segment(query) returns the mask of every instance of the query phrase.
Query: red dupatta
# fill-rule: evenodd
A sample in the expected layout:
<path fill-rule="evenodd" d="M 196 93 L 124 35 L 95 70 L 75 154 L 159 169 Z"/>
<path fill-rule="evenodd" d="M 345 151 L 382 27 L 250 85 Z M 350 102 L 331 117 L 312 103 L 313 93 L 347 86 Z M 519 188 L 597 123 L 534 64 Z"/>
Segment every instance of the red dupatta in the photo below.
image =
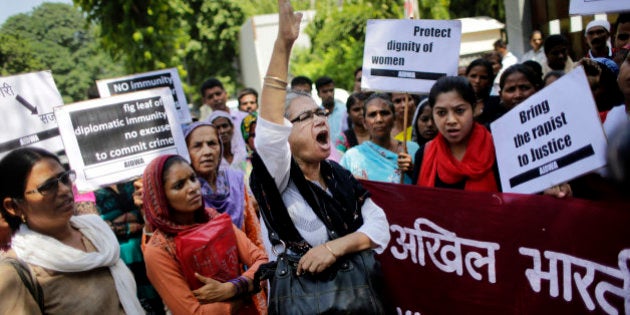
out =
<path fill-rule="evenodd" d="M 419 177 L 418 182 L 418 186 L 434 187 L 437 175 L 444 183 L 453 184 L 465 180 L 465 190 L 476 191 L 497 192 L 498 190 L 495 178 L 493 172 L 493 167 L 495 160 L 495 156 L 494 147 L 491 134 L 482 126 L 478 123 L 474 123 L 464 156 L 460 162 L 454 157 L 444 137 L 439 132 L 436 138 L 426 144 Z"/>

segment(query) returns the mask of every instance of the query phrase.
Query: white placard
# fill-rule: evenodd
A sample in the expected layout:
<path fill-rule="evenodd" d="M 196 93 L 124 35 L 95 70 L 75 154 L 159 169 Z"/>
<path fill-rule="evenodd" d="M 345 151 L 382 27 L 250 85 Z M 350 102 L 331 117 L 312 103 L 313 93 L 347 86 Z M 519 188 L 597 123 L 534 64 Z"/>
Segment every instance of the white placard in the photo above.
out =
<path fill-rule="evenodd" d="M 184 91 L 176 68 L 170 68 L 168 69 L 160 70 L 114 78 L 101 80 L 96 80 L 98 90 L 101 97 L 105 97 L 160 87 L 169 87 L 172 93 L 179 120 L 181 124 L 193 122 Z"/>
<path fill-rule="evenodd" d="M 502 188 L 504 192 L 536 193 L 553 186 L 567 181 L 605 165 L 606 139 L 583 67 L 578 67 L 524 101 L 491 124 Z"/>
<path fill-rule="evenodd" d="M 112 97 L 91 100 L 55 108 L 54 112 L 60 127 L 59 130 L 65 146 L 70 165 L 77 173 L 77 188 L 81 191 L 89 191 L 97 189 L 102 186 L 132 179 L 141 175 L 146 165 L 154 158 L 163 154 L 178 154 L 189 160 L 186 144 L 177 116 L 170 88 L 163 87 L 155 89 L 124 94 Z"/>
<path fill-rule="evenodd" d="M 570 0 L 569 15 L 588 15 L 592 14 L 605 13 L 626 11 L 630 11 L 630 0 Z"/>
<path fill-rule="evenodd" d="M 53 111 L 54 106 L 63 105 L 63 100 L 57 89 L 50 70 L 5 77 L 0 77 L 0 108 L 2 108 L 2 115 L 0 115 L 0 159 L 12 150 L 26 146 L 33 146 L 46 149 L 54 153 L 58 153 L 64 149 Z"/>
<path fill-rule="evenodd" d="M 438 78 L 449 75 L 456 75 L 457 71 L 461 40 L 461 21 L 427 20 L 368 20 L 366 32 L 361 88 L 367 90 L 373 90 L 399 92 L 427 93 Z"/>

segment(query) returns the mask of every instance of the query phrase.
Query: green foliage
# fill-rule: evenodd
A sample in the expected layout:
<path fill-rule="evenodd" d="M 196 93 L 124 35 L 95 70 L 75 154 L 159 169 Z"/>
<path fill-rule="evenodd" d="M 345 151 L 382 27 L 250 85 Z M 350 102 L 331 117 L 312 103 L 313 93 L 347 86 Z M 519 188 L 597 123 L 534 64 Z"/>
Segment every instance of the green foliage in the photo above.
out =
<path fill-rule="evenodd" d="M 278 11 L 277 5 L 277 0 L 243 0 L 239 1 L 236 1 L 247 17 L 257 15 L 277 13 Z M 304 10 L 309 10 L 310 8 L 311 0 L 292 0 L 292 5 L 294 9 L 299 11 Z"/>
<path fill-rule="evenodd" d="M 503 0 L 480 0 L 476 1 L 462 0 L 450 0 L 451 4 L 449 9 L 450 13 L 453 18 L 458 18 L 478 16 L 488 16 L 503 22 L 505 22 L 505 8 Z"/>
<path fill-rule="evenodd" d="M 120 70 L 107 55 L 100 51 L 95 39 L 93 28 L 86 28 L 85 20 L 79 11 L 70 5 L 59 3 L 44 3 L 28 14 L 18 14 L 7 19 L 0 29 L 0 33 L 11 42 L 15 40 L 24 46 L 12 48 L 4 45 L 0 51 L 9 50 L 13 56 L 8 59 L 0 57 L 3 75 L 32 71 L 51 70 L 58 89 L 66 103 L 82 100 L 86 98 L 86 92 L 90 85 L 94 84 L 94 80 L 105 75 L 109 76 L 122 74 Z"/>
<path fill-rule="evenodd" d="M 5 76 L 22 73 L 35 71 L 44 67 L 40 59 L 33 53 L 30 41 L 24 39 L 17 35 L 13 34 L 0 33 L 0 41 L 3 45 L 0 45 L 0 75 Z"/>
<path fill-rule="evenodd" d="M 449 8 L 451 0 L 418 0 L 420 15 L 420 19 L 441 19 L 446 20 L 450 19 Z"/>
<path fill-rule="evenodd" d="M 85 12 L 89 21 L 100 25 L 101 29 L 100 40 L 103 45 L 115 58 L 121 58 L 130 73 L 163 68 L 170 63 L 170 59 L 176 53 L 177 37 L 181 33 L 179 17 L 182 10 L 181 1 L 171 0 L 75 0 L 74 2 Z"/>
<path fill-rule="evenodd" d="M 368 19 L 382 19 L 401 18 L 403 11 L 400 5 L 391 1 L 369 1 L 365 0 L 345 1 L 342 7 L 338 6 L 338 0 L 327 0 L 318 2 L 316 15 L 305 31 L 310 36 L 312 44 L 311 49 L 296 49 L 293 54 L 291 66 L 291 72 L 294 76 L 305 75 L 313 79 L 325 75 L 330 76 L 336 82 L 336 86 L 344 89 L 351 90 L 353 85 L 353 71 L 362 64 L 365 36 L 365 27 Z"/>
<path fill-rule="evenodd" d="M 74 0 L 76 4 L 86 13 L 89 20 L 101 24 L 102 29 L 100 36 L 103 46 L 110 52 L 124 61 L 127 72 L 132 73 L 148 71 L 170 67 L 176 67 L 184 83 L 184 87 L 190 102 L 201 99 L 196 89 L 206 78 L 214 76 L 222 80 L 228 90 L 236 85 L 237 71 L 238 33 L 246 18 L 243 9 L 237 1 L 225 0 Z M 249 7 L 253 12 L 254 5 L 253 1 L 248 1 Z M 266 10 L 269 4 L 259 7 Z"/>

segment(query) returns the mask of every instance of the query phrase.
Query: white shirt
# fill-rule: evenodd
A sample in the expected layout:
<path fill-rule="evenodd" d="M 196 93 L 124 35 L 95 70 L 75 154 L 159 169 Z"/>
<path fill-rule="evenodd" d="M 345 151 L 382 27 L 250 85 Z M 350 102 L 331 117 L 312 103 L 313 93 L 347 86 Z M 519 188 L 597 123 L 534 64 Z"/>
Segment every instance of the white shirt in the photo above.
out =
<path fill-rule="evenodd" d="M 609 111 L 603 124 L 604 130 L 608 139 L 622 126 L 630 120 L 630 118 L 628 115 L 624 104 L 614 107 Z"/>
<path fill-rule="evenodd" d="M 546 63 L 547 60 L 544 51 L 544 47 L 541 47 L 536 53 L 533 49 L 528 51 L 523 55 L 521 59 L 521 63 L 526 61 L 531 60 L 535 61 L 542 65 Z"/>
<path fill-rule="evenodd" d="M 506 69 L 511 66 L 518 63 L 518 61 L 517 57 L 510 52 L 508 51 L 504 57 L 503 55 L 502 62 L 502 67 L 501 69 L 495 78 L 491 91 L 490 95 L 496 96 L 499 95 L 500 85 L 499 86 L 500 78 L 501 76 Z"/>
<path fill-rule="evenodd" d="M 282 126 L 265 120 L 259 116 L 257 124 L 255 143 L 257 150 L 267 169 L 275 181 L 292 221 L 300 235 L 313 247 L 329 241 L 325 225 L 318 217 L 302 196 L 296 186 L 290 179 L 290 171 L 291 155 L 288 140 L 292 125 L 286 118 Z M 377 246 L 373 249 L 378 253 L 383 253 L 390 239 L 389 224 L 382 209 L 368 197 L 361 209 L 363 224 L 357 231 L 366 235 Z"/>

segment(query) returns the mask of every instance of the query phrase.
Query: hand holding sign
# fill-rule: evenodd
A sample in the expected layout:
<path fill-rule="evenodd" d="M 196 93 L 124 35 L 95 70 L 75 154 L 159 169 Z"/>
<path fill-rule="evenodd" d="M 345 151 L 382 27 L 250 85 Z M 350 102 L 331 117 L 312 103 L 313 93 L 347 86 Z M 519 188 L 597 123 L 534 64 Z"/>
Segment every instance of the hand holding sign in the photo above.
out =
<path fill-rule="evenodd" d="M 531 193 L 539 192 L 548 187 L 554 186 L 601 167 L 605 164 L 605 153 L 606 141 L 593 98 L 583 69 L 579 67 L 561 78 L 556 82 L 533 95 L 515 107 L 491 125 L 503 191 L 508 192 Z"/>

